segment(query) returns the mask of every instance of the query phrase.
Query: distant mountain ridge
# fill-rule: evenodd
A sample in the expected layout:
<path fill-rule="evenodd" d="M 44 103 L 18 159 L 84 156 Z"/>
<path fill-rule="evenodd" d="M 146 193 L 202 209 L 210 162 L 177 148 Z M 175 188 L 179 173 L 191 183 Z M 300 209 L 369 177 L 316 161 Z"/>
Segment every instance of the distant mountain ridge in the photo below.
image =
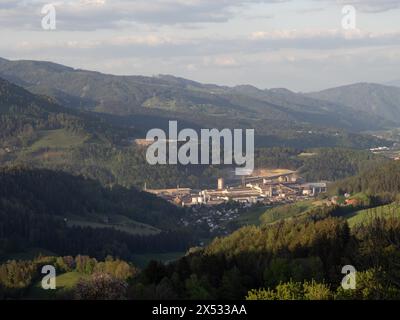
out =
<path fill-rule="evenodd" d="M 400 79 L 396 79 L 398 80 L 394 80 L 384 83 L 384 85 L 391 86 L 393 86 L 400 87 Z"/>
<path fill-rule="evenodd" d="M 370 83 L 359 83 L 355 84 L 333 88 L 314 93 L 304 94 L 308 97 L 336 103 L 347 107 L 357 112 L 365 112 L 371 115 L 379 116 L 387 120 L 391 120 L 397 123 L 400 123 L 400 88 L 396 87 Z"/>
<path fill-rule="evenodd" d="M 378 115 L 354 110 L 335 101 L 325 101 L 311 95 L 303 95 L 283 89 L 262 90 L 248 85 L 231 87 L 200 83 L 193 81 L 168 75 L 162 75 L 155 77 L 133 76 L 117 76 L 76 69 L 49 62 L 35 61 L 11 61 L 3 59 L 0 62 L 0 76 L 21 86 L 34 93 L 51 96 L 59 103 L 67 107 L 120 115 L 134 115 L 139 113 L 165 115 L 180 115 L 184 119 L 191 120 L 199 118 L 201 123 L 208 123 L 212 126 L 224 119 L 225 123 L 239 119 L 253 127 L 255 122 L 265 122 L 257 126 L 262 129 L 267 121 L 269 126 L 281 127 L 280 122 L 284 122 L 287 128 L 296 124 L 335 128 L 357 131 L 394 125 L 393 119 L 385 119 Z"/>
<path fill-rule="evenodd" d="M 15 146 L 29 144 L 29 141 L 36 139 L 39 131 L 45 130 L 66 129 L 72 132 L 79 133 L 86 136 L 91 139 L 100 139 L 105 141 L 114 142 L 119 141 L 134 132 L 132 129 L 117 126 L 107 122 L 101 115 L 97 114 L 69 108 L 59 105 L 52 97 L 41 95 L 36 95 L 6 80 L 0 78 L 0 136 L 2 139 L 0 146 L 10 144 Z"/>

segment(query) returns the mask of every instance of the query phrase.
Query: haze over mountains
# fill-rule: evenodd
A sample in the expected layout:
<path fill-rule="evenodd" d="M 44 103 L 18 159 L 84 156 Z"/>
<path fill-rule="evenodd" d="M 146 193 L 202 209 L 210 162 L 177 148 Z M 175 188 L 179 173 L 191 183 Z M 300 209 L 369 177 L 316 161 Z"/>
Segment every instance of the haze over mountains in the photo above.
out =
<path fill-rule="evenodd" d="M 329 89 L 319 92 L 307 94 L 308 97 L 338 103 L 344 106 L 347 106 L 356 111 L 366 112 L 372 115 L 380 116 L 387 120 L 393 120 L 398 123 L 400 116 L 400 88 L 396 87 L 369 83 L 359 83 L 356 84 Z"/>
<path fill-rule="evenodd" d="M 171 76 L 146 77 L 142 76 L 114 76 L 91 71 L 79 70 L 50 62 L 32 61 L 11 61 L 0 58 L 0 76 L 35 93 L 50 96 L 60 104 L 71 108 L 95 111 L 111 114 L 128 116 L 140 114 L 175 117 L 191 121 L 203 126 L 220 127 L 222 118 L 226 126 L 229 122 L 234 126 L 240 122 L 241 127 L 255 127 L 261 133 L 267 122 L 268 134 L 283 127 L 289 127 L 299 131 L 306 126 L 328 128 L 337 128 L 353 131 L 360 131 L 395 126 L 400 123 L 400 88 L 389 87 L 376 84 L 360 84 L 327 90 L 318 93 L 302 94 L 292 92 L 286 89 L 278 89 L 262 90 L 248 85 L 232 87 L 204 84 Z"/>
<path fill-rule="evenodd" d="M 396 79 L 398 80 L 393 80 L 386 83 L 385 84 L 385 85 L 392 86 L 400 87 L 400 79 Z"/>

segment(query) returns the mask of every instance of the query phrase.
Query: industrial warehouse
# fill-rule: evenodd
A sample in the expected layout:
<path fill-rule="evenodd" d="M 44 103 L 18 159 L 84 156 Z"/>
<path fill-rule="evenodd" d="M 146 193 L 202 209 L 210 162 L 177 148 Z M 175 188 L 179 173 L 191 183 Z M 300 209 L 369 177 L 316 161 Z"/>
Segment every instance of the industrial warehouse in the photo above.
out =
<path fill-rule="evenodd" d="M 199 190 L 188 188 L 181 188 L 179 187 L 171 189 L 147 189 L 145 186 L 145 191 L 156 195 L 178 206 L 189 206 L 202 205 L 213 206 L 232 201 L 244 204 L 250 205 L 258 203 L 270 204 L 290 202 L 302 199 L 306 199 L 318 196 L 318 195 L 327 191 L 327 182 L 306 183 L 295 171 L 290 173 L 272 176 L 259 176 L 251 177 L 242 180 L 242 183 L 238 186 L 226 186 L 223 178 L 219 178 L 217 182 L 217 189 L 211 189 Z"/>

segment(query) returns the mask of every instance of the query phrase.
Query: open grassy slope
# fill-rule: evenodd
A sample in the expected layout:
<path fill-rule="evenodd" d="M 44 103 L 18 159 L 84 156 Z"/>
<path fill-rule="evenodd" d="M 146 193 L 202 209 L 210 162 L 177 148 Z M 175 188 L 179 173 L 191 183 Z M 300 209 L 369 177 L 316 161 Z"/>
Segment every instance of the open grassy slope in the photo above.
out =
<path fill-rule="evenodd" d="M 400 205 L 395 203 L 387 205 L 358 211 L 357 211 L 346 216 L 350 227 L 354 227 L 361 224 L 366 224 L 370 222 L 376 218 L 381 218 L 400 217 Z"/>
<path fill-rule="evenodd" d="M 44 290 L 41 284 L 41 280 L 34 284 L 29 291 L 28 298 L 33 299 L 42 299 L 46 300 L 51 299 L 56 299 L 61 297 L 64 295 L 71 294 L 70 292 L 80 279 L 86 279 L 91 276 L 81 273 L 75 272 L 66 272 L 68 273 L 61 274 L 56 277 L 56 290 Z"/>
<path fill-rule="evenodd" d="M 122 215 L 115 214 L 109 217 L 95 214 L 84 216 L 69 215 L 66 217 L 68 226 L 75 226 L 97 228 L 110 228 L 124 232 L 134 235 L 153 235 L 159 233 L 161 230 L 150 225 L 139 222 Z"/>
<path fill-rule="evenodd" d="M 87 136 L 81 134 L 77 134 L 72 132 L 65 129 L 58 129 L 56 130 L 51 130 L 43 131 L 39 132 L 39 138 L 29 147 L 28 151 L 34 152 L 44 148 L 51 148 L 64 149 L 78 146 L 84 143 L 87 138 Z"/>

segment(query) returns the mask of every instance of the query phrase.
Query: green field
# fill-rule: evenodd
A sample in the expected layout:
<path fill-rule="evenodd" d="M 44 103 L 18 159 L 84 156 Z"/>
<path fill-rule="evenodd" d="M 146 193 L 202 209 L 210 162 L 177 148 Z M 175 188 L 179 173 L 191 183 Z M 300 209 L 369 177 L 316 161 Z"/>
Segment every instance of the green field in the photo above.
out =
<path fill-rule="evenodd" d="M 56 299 L 68 293 L 78 282 L 82 278 L 87 279 L 91 276 L 76 272 L 69 272 L 60 275 L 56 277 L 56 290 L 44 290 L 41 285 L 41 280 L 36 283 L 29 291 L 29 297 L 32 299 Z"/>
<path fill-rule="evenodd" d="M 348 220 L 349 227 L 354 227 L 354 226 L 371 222 L 373 219 L 378 217 L 381 218 L 400 217 L 400 204 L 391 204 L 374 208 L 357 211 L 344 217 Z"/>
<path fill-rule="evenodd" d="M 309 200 L 305 201 L 302 201 L 291 204 L 277 206 L 267 210 L 261 215 L 260 219 L 263 224 L 271 224 L 283 219 L 286 219 L 305 214 L 311 209 L 316 207 L 319 204 L 313 200 Z"/>
<path fill-rule="evenodd" d="M 88 138 L 82 135 L 79 135 L 65 129 L 59 129 L 57 130 L 48 130 L 39 132 L 39 139 L 34 142 L 29 148 L 29 152 L 35 152 L 44 148 L 51 148 L 64 149 L 73 147 L 81 145 Z"/>
<path fill-rule="evenodd" d="M 74 226 L 86 227 L 99 228 L 111 228 L 128 233 L 134 235 L 152 235 L 160 233 L 160 230 L 152 226 L 132 220 L 125 216 L 114 214 L 108 218 L 95 214 L 83 216 L 67 215 L 67 225 L 71 227 Z"/>
<path fill-rule="evenodd" d="M 266 210 L 271 207 L 265 206 L 261 207 L 259 207 L 253 208 L 241 215 L 237 218 L 234 221 L 238 223 L 239 226 L 255 225 L 257 226 L 261 224 L 261 219 L 260 221 L 261 216 L 266 212 Z"/>
<path fill-rule="evenodd" d="M 291 204 L 276 206 L 265 210 L 265 208 L 256 208 L 241 216 L 234 221 L 238 222 L 241 226 L 248 225 L 272 224 L 278 221 L 304 215 L 310 212 L 310 210 L 319 206 L 324 205 L 322 201 L 307 200 Z M 386 218 L 395 217 L 400 218 L 400 204 L 393 204 L 352 212 L 344 216 L 347 220 L 350 228 L 363 223 L 369 223 L 375 218 Z M 361 193 L 351 198 L 356 198 L 365 203 L 369 201 Z"/>

